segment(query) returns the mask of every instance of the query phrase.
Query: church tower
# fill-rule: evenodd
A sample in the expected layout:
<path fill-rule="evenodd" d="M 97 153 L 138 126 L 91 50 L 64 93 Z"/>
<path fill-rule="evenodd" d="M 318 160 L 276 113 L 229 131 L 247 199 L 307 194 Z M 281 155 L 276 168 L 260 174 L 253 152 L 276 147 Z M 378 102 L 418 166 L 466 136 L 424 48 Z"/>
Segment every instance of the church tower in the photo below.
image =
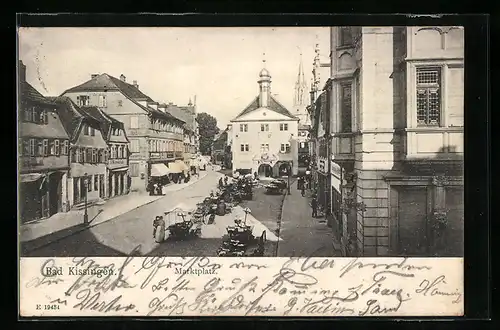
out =
<path fill-rule="evenodd" d="M 304 71 L 303 67 L 302 54 L 300 54 L 300 60 L 298 72 L 297 80 L 295 84 L 295 89 L 293 106 L 294 112 L 293 114 L 300 119 L 299 124 L 305 125 L 309 125 L 309 117 L 306 108 L 308 101 L 308 90 L 307 92 L 308 87 L 305 78 Z"/>
<path fill-rule="evenodd" d="M 271 77 L 269 72 L 266 68 L 265 64 L 266 62 L 265 57 L 263 60 L 263 68 L 260 73 L 259 76 L 258 82 L 259 86 L 259 106 L 262 107 L 268 107 L 269 103 L 270 96 L 271 90 L 270 91 L 271 85 Z"/>

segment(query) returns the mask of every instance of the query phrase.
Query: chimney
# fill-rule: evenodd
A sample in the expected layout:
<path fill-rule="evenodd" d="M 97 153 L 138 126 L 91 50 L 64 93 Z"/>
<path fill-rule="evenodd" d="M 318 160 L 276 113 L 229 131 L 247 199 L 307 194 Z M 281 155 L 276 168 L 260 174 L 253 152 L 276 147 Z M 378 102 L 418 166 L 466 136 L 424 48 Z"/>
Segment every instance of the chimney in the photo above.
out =
<path fill-rule="evenodd" d="M 19 73 L 19 81 L 22 82 L 26 82 L 26 67 L 22 61 L 19 61 L 19 69 L 18 67 Z"/>
<path fill-rule="evenodd" d="M 134 80 L 133 82 L 133 86 L 138 89 L 139 89 L 139 86 L 137 80 Z"/>
<path fill-rule="evenodd" d="M 98 77 L 100 75 L 98 74 L 91 74 L 91 79 L 94 79 Z"/>
<path fill-rule="evenodd" d="M 120 76 L 120 80 L 124 82 L 126 82 L 126 78 L 122 73 Z"/>

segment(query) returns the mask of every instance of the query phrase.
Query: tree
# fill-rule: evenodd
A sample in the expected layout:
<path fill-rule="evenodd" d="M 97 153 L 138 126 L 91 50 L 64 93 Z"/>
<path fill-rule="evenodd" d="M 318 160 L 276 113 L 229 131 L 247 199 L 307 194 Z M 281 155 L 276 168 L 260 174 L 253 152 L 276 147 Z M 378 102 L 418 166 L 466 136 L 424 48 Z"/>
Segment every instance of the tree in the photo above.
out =
<path fill-rule="evenodd" d="M 200 151 L 202 155 L 210 155 L 211 153 L 215 135 L 219 133 L 220 130 L 217 126 L 217 119 L 209 114 L 207 113 L 198 113 L 196 120 L 198 124 L 199 133 L 200 137 L 199 144 Z"/>

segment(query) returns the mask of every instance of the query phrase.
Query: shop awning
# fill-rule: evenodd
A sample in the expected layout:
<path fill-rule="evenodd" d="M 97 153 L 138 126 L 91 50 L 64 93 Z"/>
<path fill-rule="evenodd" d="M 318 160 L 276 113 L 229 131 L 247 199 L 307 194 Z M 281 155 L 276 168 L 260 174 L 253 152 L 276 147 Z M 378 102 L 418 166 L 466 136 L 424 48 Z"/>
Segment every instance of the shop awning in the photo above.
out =
<path fill-rule="evenodd" d="M 168 167 L 163 164 L 152 164 L 151 167 L 151 176 L 154 177 L 160 177 L 165 176 L 173 172 L 168 168 Z"/>
<path fill-rule="evenodd" d="M 177 162 L 170 162 L 172 163 L 168 163 L 168 167 L 171 172 L 175 174 L 182 173 L 184 170 L 182 166 L 182 165 Z"/>
<path fill-rule="evenodd" d="M 34 182 L 38 180 L 43 177 L 43 174 L 37 173 L 30 173 L 28 174 L 21 174 L 20 177 L 20 182 L 25 183 L 30 182 Z"/>
<path fill-rule="evenodd" d="M 183 172 L 184 171 L 189 171 L 189 167 L 183 162 L 185 161 L 180 160 L 176 160 L 175 163 L 179 164 L 179 165 Z"/>

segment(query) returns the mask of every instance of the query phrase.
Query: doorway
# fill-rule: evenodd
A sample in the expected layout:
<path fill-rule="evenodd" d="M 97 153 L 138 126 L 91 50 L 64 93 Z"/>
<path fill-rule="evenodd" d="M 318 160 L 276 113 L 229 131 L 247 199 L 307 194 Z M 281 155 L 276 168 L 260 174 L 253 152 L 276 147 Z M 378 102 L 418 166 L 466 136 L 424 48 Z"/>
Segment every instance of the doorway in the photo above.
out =
<path fill-rule="evenodd" d="M 258 173 L 259 177 L 271 177 L 272 175 L 272 167 L 268 164 L 261 164 L 258 169 Z"/>
<path fill-rule="evenodd" d="M 289 175 L 288 171 L 290 170 L 289 168 L 289 164 L 285 162 L 284 162 L 280 164 L 278 168 L 278 176 L 280 177 L 287 176 Z"/>
<path fill-rule="evenodd" d="M 62 173 L 58 172 L 50 174 L 49 179 L 49 216 L 58 213 L 62 206 L 62 201 L 61 197 L 62 193 Z"/>

